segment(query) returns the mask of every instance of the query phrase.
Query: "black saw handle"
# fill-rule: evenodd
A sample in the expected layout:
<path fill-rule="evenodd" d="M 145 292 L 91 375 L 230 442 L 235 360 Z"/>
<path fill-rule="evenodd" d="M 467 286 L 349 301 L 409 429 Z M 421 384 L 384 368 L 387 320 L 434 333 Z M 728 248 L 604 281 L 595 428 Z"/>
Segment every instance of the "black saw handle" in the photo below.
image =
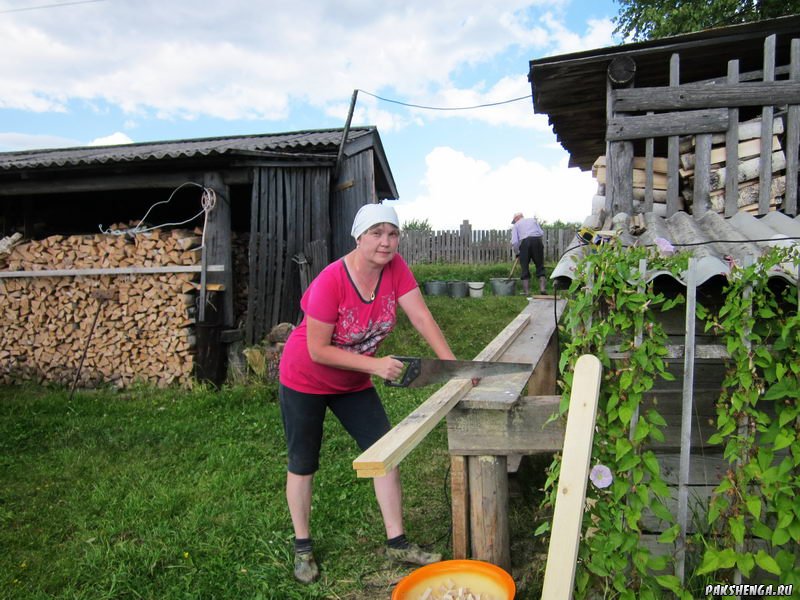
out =
<path fill-rule="evenodd" d="M 390 387 L 406 387 L 412 383 L 419 375 L 421 371 L 421 363 L 419 358 L 406 356 L 393 356 L 391 357 L 407 364 L 407 367 L 399 380 L 384 380 L 385 384 Z"/>

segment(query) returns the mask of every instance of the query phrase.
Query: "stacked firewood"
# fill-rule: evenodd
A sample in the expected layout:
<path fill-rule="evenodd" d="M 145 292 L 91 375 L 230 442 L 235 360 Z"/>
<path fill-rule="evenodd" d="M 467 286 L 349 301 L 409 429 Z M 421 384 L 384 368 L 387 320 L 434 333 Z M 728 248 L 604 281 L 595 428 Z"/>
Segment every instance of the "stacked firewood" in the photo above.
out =
<path fill-rule="evenodd" d="M 780 136 L 783 132 L 783 122 L 781 118 L 776 118 L 773 123 L 773 134 L 771 146 L 766 153 L 761 151 L 761 118 L 744 122 L 739 124 L 738 165 L 737 171 L 738 189 L 737 205 L 739 210 L 757 212 L 759 204 L 759 186 L 760 163 L 763 154 L 770 157 L 772 175 L 770 197 L 771 210 L 777 207 L 785 194 L 786 181 L 785 176 L 786 159 L 780 143 Z M 712 138 L 710 181 L 710 208 L 718 212 L 724 212 L 727 163 L 724 134 L 714 134 Z M 695 136 L 689 136 L 681 140 L 681 163 L 682 193 L 688 204 L 692 204 L 693 198 L 695 155 Z"/>
<path fill-rule="evenodd" d="M 233 301 L 234 307 L 234 318 L 235 322 L 240 324 L 245 322 L 246 318 L 249 289 L 249 243 L 250 237 L 249 232 L 242 233 L 234 231 L 232 233 L 232 259 L 233 271 L 234 293 Z"/>
<path fill-rule="evenodd" d="M 663 157 L 653 157 L 653 180 L 652 184 L 653 194 L 653 210 L 657 213 L 665 213 L 665 209 L 667 194 L 667 159 Z M 633 160 L 633 169 L 632 176 L 634 212 L 644 212 L 644 204 L 646 196 L 647 172 L 647 161 L 646 157 L 635 156 Z M 606 158 L 603 154 L 593 163 L 592 174 L 598 184 L 598 194 L 604 197 L 607 181 Z M 683 210 L 683 202 L 680 198 L 679 209 Z"/>
<path fill-rule="evenodd" d="M 0 278 L 0 312 L 4 329 L 0 340 L 0 383 L 32 380 L 71 384 L 80 370 L 79 386 L 88 387 L 104 382 L 123 386 L 139 381 L 161 385 L 190 383 L 194 365 L 194 316 L 198 275 L 194 273 L 81 275 Z M 10 253 L 6 271 L 79 270 L 199 264 L 201 254 L 194 250 L 200 239 L 191 231 L 174 230 L 165 232 L 156 231 L 129 236 L 96 235 L 56 236 L 17 245 Z"/>
<path fill-rule="evenodd" d="M 7 261 L 13 247 L 21 242 L 23 236 L 19 233 L 15 233 L 10 236 L 5 237 L 0 239 L 0 270 L 7 268 Z"/>

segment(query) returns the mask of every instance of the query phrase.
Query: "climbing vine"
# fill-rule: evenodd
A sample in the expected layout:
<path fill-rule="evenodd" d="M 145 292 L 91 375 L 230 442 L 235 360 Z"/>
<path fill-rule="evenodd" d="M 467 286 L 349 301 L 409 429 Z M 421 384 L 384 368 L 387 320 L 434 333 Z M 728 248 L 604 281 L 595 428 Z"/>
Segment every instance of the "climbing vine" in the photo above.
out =
<path fill-rule="evenodd" d="M 575 598 L 661 598 L 667 591 L 681 598 L 701 597 L 707 582 L 732 582 L 732 570 L 738 568 L 746 579 L 760 569 L 782 584 L 798 582 L 797 550 L 800 539 L 800 436 L 800 355 L 800 335 L 796 289 L 786 286 L 779 296 L 766 284 L 771 269 L 783 264 L 798 264 L 797 256 L 786 250 L 774 250 L 748 267 L 735 265 L 720 308 L 697 305 L 697 315 L 707 330 L 720 335 L 730 356 L 711 443 L 721 446 L 728 464 L 727 474 L 714 492 L 708 512 L 688 540 L 685 582 L 674 574 L 673 560 L 681 530 L 668 506 L 676 488 L 669 486 L 654 447 L 663 442 L 667 421 L 660 412 L 652 390 L 675 377 L 667 370 L 668 339 L 658 315 L 684 303 L 684 295 L 657 293 L 643 272 L 661 271 L 682 279 L 688 266 L 688 252 L 665 257 L 658 248 L 625 248 L 615 243 L 598 247 L 576 264 L 567 308 L 562 319 L 562 352 L 559 366 L 564 384 L 559 419 L 567 412 L 574 363 L 584 352 L 597 355 L 604 368 L 592 455 L 592 483 L 588 487 L 582 539 L 575 585 Z M 555 456 L 546 484 L 549 502 L 554 503 L 561 456 Z M 661 533 L 653 544 L 644 544 L 644 533 L 655 523 Z M 548 531 L 549 521 L 537 529 L 537 534 Z"/>

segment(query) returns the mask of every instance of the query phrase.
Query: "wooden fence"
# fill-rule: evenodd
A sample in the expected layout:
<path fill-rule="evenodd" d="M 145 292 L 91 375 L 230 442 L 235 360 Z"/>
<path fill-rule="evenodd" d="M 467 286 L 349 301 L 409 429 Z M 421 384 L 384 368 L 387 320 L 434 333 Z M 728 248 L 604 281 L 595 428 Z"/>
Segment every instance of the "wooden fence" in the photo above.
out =
<path fill-rule="evenodd" d="M 479 264 L 484 263 L 509 262 L 514 258 L 510 243 L 510 230 L 473 230 L 469 222 L 465 221 L 458 230 L 425 232 L 411 230 L 402 232 L 399 251 L 408 264 L 441 263 Z M 556 262 L 566 250 L 576 243 L 576 229 L 572 227 L 544 229 L 545 262 Z"/>

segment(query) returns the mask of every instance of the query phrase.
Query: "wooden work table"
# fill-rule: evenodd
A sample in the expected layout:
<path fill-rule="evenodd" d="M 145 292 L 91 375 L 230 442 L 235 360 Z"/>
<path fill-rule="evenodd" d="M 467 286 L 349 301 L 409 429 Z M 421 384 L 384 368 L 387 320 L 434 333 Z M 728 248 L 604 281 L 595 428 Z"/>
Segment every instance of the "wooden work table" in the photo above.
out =
<path fill-rule="evenodd" d="M 534 372 L 508 376 L 487 377 L 466 393 L 447 415 L 448 446 L 451 457 L 451 476 L 453 535 L 453 558 L 471 558 L 488 561 L 510 571 L 511 565 L 508 514 L 508 471 L 514 470 L 521 456 L 559 449 L 563 441 L 563 424 L 557 423 L 545 426 L 546 419 L 558 409 L 559 397 L 555 396 L 558 358 L 556 323 L 567 301 L 541 297 L 532 299 L 523 311 L 529 318 L 525 327 L 504 350 L 497 361 L 528 362 L 534 365 Z"/>

